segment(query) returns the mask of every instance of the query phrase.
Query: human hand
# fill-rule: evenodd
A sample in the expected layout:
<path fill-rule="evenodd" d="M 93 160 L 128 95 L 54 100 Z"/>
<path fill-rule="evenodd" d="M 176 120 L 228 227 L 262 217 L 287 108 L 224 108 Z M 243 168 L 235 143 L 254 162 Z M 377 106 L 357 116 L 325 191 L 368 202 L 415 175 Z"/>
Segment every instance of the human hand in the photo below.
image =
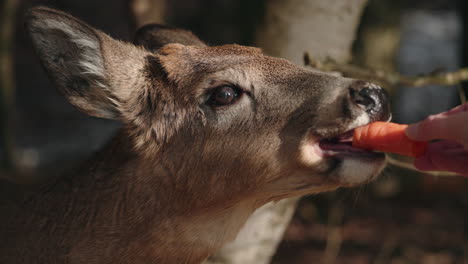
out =
<path fill-rule="evenodd" d="M 425 154 L 415 159 L 414 166 L 422 171 L 449 171 L 468 176 L 468 102 L 445 112 L 430 116 L 421 122 L 410 125 L 405 132 L 410 139 L 418 141 L 422 141 L 441 140 L 436 142 L 430 143 Z"/>

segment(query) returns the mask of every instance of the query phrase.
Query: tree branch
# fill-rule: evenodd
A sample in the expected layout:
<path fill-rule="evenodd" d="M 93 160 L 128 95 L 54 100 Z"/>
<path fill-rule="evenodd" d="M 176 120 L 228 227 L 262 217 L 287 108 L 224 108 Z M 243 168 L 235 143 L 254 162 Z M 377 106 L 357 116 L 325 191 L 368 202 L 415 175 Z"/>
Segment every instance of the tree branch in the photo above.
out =
<path fill-rule="evenodd" d="M 444 73 L 438 72 L 417 76 L 406 76 L 393 72 L 388 72 L 380 70 L 365 68 L 350 64 L 343 63 L 339 63 L 330 58 L 327 58 L 323 60 L 317 60 L 310 57 L 309 53 L 304 53 L 304 62 L 306 66 L 309 66 L 325 72 L 339 72 L 350 77 L 370 80 L 384 86 L 394 86 L 401 85 L 413 87 L 419 87 L 429 85 L 442 85 L 447 86 L 456 85 L 468 80 L 468 68 L 463 68 L 453 72 Z"/>

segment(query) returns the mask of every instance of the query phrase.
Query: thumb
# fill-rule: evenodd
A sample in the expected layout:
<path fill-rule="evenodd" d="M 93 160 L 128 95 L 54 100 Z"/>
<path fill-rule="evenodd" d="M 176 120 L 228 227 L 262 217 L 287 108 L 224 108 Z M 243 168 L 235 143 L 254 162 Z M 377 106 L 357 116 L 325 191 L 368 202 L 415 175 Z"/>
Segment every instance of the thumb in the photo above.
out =
<path fill-rule="evenodd" d="M 418 123 L 410 125 L 406 130 L 406 135 L 411 139 L 417 141 L 428 141 L 436 139 L 443 139 L 452 140 L 467 146 L 468 144 L 468 112 L 460 112 L 454 114 L 440 113 L 442 114 L 433 115 Z"/>

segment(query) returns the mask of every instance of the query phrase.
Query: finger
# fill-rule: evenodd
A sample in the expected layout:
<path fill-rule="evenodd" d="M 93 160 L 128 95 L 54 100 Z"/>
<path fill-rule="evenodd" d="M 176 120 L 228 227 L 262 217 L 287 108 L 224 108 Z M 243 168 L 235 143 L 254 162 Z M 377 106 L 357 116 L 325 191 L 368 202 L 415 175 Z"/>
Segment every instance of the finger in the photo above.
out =
<path fill-rule="evenodd" d="M 437 166 L 437 169 L 443 171 L 448 171 L 455 172 L 461 175 L 468 176 L 468 152 L 464 150 L 458 150 L 447 150 L 443 152 L 436 152 L 431 155 L 431 159 L 434 165 Z"/>
<path fill-rule="evenodd" d="M 445 144 L 434 144 L 429 147 L 427 152 L 423 156 L 416 159 L 414 164 L 416 168 L 425 171 L 448 171 L 457 173 L 461 175 L 468 176 L 468 151 L 458 146 L 451 148 L 446 146 L 442 146 Z"/>
<path fill-rule="evenodd" d="M 464 103 L 464 104 L 457 106 L 451 109 L 444 113 L 446 115 L 451 115 L 462 112 L 468 112 L 468 103 Z"/>
<path fill-rule="evenodd" d="M 445 112 L 436 115 L 432 115 L 426 119 L 435 119 L 439 118 L 443 119 L 447 117 L 448 116 L 464 112 L 468 112 L 468 102 L 463 104 L 462 104 L 451 109 Z M 418 135 L 424 131 L 419 131 L 418 126 L 423 122 L 418 122 L 418 123 L 411 125 L 410 126 L 407 130 L 407 136 L 413 139 L 424 136 L 425 135 Z"/>
<path fill-rule="evenodd" d="M 438 152 L 452 150 L 464 150 L 464 146 L 454 141 L 448 140 L 442 140 L 428 144 L 427 152 Z"/>
<path fill-rule="evenodd" d="M 455 110 L 459 112 L 448 115 L 444 113 L 430 116 L 421 122 L 411 125 L 407 128 L 406 133 L 409 138 L 418 141 L 428 141 L 436 139 L 446 139 L 455 141 L 464 145 L 468 145 L 468 112 L 461 111 Z"/>
<path fill-rule="evenodd" d="M 457 143 L 452 142 L 454 141 L 448 141 L 444 140 L 442 141 L 436 142 L 429 144 L 426 151 L 424 155 L 419 157 L 415 159 L 414 164 L 417 169 L 424 171 L 435 171 L 439 168 L 432 162 L 431 157 L 431 153 L 443 151 L 443 150 L 457 147 L 460 145 Z"/>
<path fill-rule="evenodd" d="M 425 171 L 437 171 L 437 166 L 434 165 L 431 160 L 430 155 L 426 154 L 424 155 L 419 157 L 414 160 L 414 165 L 418 170 Z"/>

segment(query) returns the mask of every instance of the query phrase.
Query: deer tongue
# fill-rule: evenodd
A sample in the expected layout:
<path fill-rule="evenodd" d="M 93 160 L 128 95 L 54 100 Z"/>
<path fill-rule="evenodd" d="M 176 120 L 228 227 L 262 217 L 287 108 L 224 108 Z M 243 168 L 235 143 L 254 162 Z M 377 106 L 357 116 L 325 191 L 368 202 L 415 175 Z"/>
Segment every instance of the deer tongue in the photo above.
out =
<path fill-rule="evenodd" d="M 329 139 L 324 139 L 319 142 L 319 146 L 323 153 L 327 156 L 341 156 L 370 155 L 375 154 L 374 152 L 358 148 L 352 147 L 352 142 L 353 130 L 352 130 L 333 138 Z"/>

